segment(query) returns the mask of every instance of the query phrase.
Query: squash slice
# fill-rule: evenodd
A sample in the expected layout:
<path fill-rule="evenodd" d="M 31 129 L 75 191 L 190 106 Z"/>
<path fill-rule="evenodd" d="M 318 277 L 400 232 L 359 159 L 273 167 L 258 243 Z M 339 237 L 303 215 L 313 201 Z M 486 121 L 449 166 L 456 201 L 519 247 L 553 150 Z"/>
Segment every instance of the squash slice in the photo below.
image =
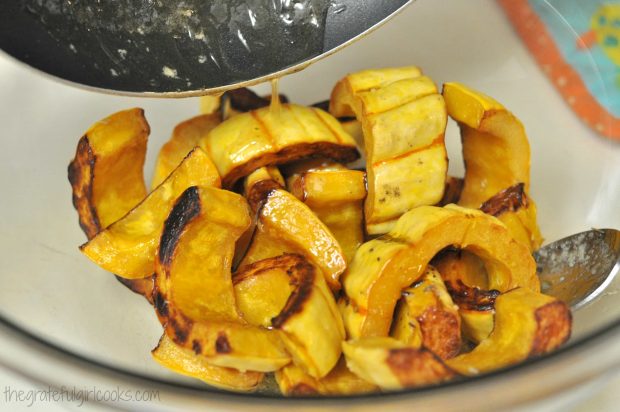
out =
<path fill-rule="evenodd" d="M 367 169 L 368 193 L 365 204 L 366 229 L 369 234 L 382 234 L 390 230 L 402 214 L 417 206 L 435 204 L 441 200 L 444 190 L 448 163 L 444 140 L 447 116 L 445 103 L 432 80 L 424 76 L 414 67 L 368 71 L 348 75 L 337 84 L 332 92 L 329 111 L 336 117 L 354 115 L 361 122 L 364 139 Z"/>
<path fill-rule="evenodd" d="M 433 353 L 423 348 L 415 348 L 393 338 L 385 337 L 375 337 L 343 342 L 343 351 L 345 355 L 348 368 L 358 376 L 386 390 L 394 390 L 409 387 L 434 384 L 451 379 L 458 374 L 448 367 Z"/>
<path fill-rule="evenodd" d="M 197 116 L 180 123 L 174 128 L 172 136 L 160 149 L 157 159 L 153 178 L 151 182 L 151 190 L 153 190 L 162 183 L 193 149 L 199 144 L 200 140 L 221 122 L 219 113 L 207 114 Z M 211 186 L 217 187 L 221 186 L 218 173 L 213 164 L 208 165 L 213 169 L 208 171 L 208 176 L 213 176 L 214 180 Z"/>
<path fill-rule="evenodd" d="M 379 389 L 377 386 L 359 377 L 348 369 L 344 357 L 341 357 L 338 363 L 327 376 L 320 379 L 313 378 L 296 365 L 290 364 L 275 372 L 275 378 L 281 392 L 286 396 L 329 395 L 353 395 L 374 392 Z"/>
<path fill-rule="evenodd" d="M 572 318 L 568 306 L 563 302 L 555 298 L 524 288 L 518 288 L 502 294 L 497 297 L 495 304 L 496 311 L 494 328 L 490 335 L 469 353 L 463 354 L 446 361 L 447 365 L 464 375 L 475 375 L 511 365 L 523 361 L 529 357 L 542 355 L 554 350 L 567 341 L 570 335 Z"/>
<path fill-rule="evenodd" d="M 242 268 L 234 278 L 235 290 L 239 306 L 245 319 L 254 324 L 276 329 L 282 331 L 281 336 L 296 365 L 302 368 L 304 372 L 315 378 L 324 377 L 336 365 L 341 353 L 341 343 L 345 337 L 343 324 L 334 299 L 321 273 L 301 255 L 288 254 L 277 257 L 263 260 Z"/>
<path fill-rule="evenodd" d="M 352 259 L 357 249 L 364 241 L 363 213 L 363 201 L 366 196 L 365 172 L 345 169 L 343 170 L 310 170 L 291 176 L 287 181 L 287 185 L 291 193 L 307 205 L 330 230 L 342 248 L 348 263 Z"/>
<path fill-rule="evenodd" d="M 443 282 L 440 274 L 435 268 L 428 266 L 426 272 L 422 278 L 404 291 L 396 313 L 395 321 L 392 325 L 391 336 L 414 347 L 423 347 L 431 351 L 442 359 L 448 359 L 458 354 L 461 348 L 461 324 L 457 306 L 453 302 Z"/>
<path fill-rule="evenodd" d="M 246 187 L 246 195 L 253 210 L 258 217 L 257 226 L 249 250 L 240 265 L 247 265 L 266 258 L 278 256 L 286 252 L 303 254 L 314 265 L 319 269 L 332 290 L 340 290 L 339 276 L 346 270 L 346 261 L 343 250 L 331 232 L 307 206 L 294 196 L 282 188 L 277 178 L 273 178 L 267 169 L 259 169 L 247 178 Z"/>
<path fill-rule="evenodd" d="M 479 211 L 449 205 L 443 208 L 428 206 L 418 207 L 402 216 L 395 227 L 388 235 L 366 242 L 359 248 L 343 281 L 346 296 L 341 305 L 345 326 L 351 338 L 388 335 L 394 308 L 403 290 L 421 278 L 431 259 L 442 249 L 452 245 L 471 251 L 484 259 L 488 274 L 490 288 L 505 291 L 520 286 L 536 291 L 540 288 L 534 261 L 527 248 L 513 240 L 505 226 L 497 219 Z"/>
<path fill-rule="evenodd" d="M 536 222 L 536 206 L 527 195 L 524 187 L 524 183 L 519 183 L 501 191 L 481 205 L 480 210 L 499 218 L 508 228 L 514 238 L 526 246 L 533 252 L 539 248 L 543 240 Z"/>
<path fill-rule="evenodd" d="M 80 225 L 89 239 L 95 236 L 98 232 L 117 220 L 146 197 L 147 191 L 144 183 L 143 170 L 147 141 L 150 130 L 142 109 L 129 109 L 112 115 L 92 125 L 78 143 L 75 157 L 68 167 L 69 178 L 73 191 L 73 203 L 79 215 Z"/>
<path fill-rule="evenodd" d="M 142 109 L 131 109 L 116 113 L 94 124 L 79 141 L 75 157 L 68 167 L 68 176 L 72 187 L 73 203 L 78 213 L 80 225 L 89 240 L 102 230 L 125 214 L 145 198 L 147 193 L 143 173 L 143 168 L 147 146 L 147 141 L 150 129 Z M 118 280 L 134 292 L 142 295 L 151 301 L 152 278 L 138 279 L 125 279 L 117 276 Z"/>
<path fill-rule="evenodd" d="M 267 107 L 231 117 L 214 129 L 199 144 L 209 153 L 221 176 L 223 188 L 232 188 L 237 180 L 248 175 L 262 166 L 282 164 L 306 157 L 321 156 L 344 162 L 350 162 L 360 157 L 353 138 L 344 131 L 336 119 L 327 113 L 319 109 L 290 104 L 282 104 L 278 112 Z"/>
<path fill-rule="evenodd" d="M 464 179 L 452 176 L 448 176 L 446 180 L 446 184 L 443 196 L 438 206 L 444 206 L 452 203 L 457 204 L 459 200 L 463 187 Z"/>
<path fill-rule="evenodd" d="M 104 269 L 128 279 L 144 278 L 152 274 L 157 244 L 165 220 L 177 197 L 187 188 L 194 185 L 211 185 L 219 181 L 209 158 L 199 147 L 192 151 L 174 171 L 161 185 L 147 196 L 142 202 L 113 224 L 80 247 L 81 252 Z"/>
<path fill-rule="evenodd" d="M 440 273 L 453 300 L 458 307 L 461 321 L 463 336 L 470 341 L 477 343 L 488 337 L 493 329 L 495 311 L 494 306 L 496 297 L 500 294 L 498 290 L 488 290 L 488 276 L 482 260 L 477 256 L 464 250 L 445 250 L 431 262 Z"/>
<path fill-rule="evenodd" d="M 164 334 L 161 338 L 156 348 L 151 351 L 153 359 L 163 366 L 177 373 L 199 379 L 211 386 L 222 389 L 245 392 L 255 390 L 263 378 L 263 373 L 250 371 L 245 372 L 241 372 L 235 369 L 221 367 L 210 364 L 208 358 L 196 354 L 192 349 L 188 349 L 178 346 L 168 337 Z"/>
<path fill-rule="evenodd" d="M 529 198 L 530 188 L 530 147 L 523 125 L 516 117 L 497 101 L 460 83 L 446 83 L 442 89 L 449 115 L 460 125 L 464 161 L 466 168 L 463 189 L 458 204 L 466 207 L 477 208 L 501 191 L 518 184 L 524 184 L 524 192 Z M 537 249 L 542 241 L 536 221 L 536 207 L 530 196 L 525 212 L 520 213 L 519 219 L 524 226 L 521 230 L 529 233 L 528 244 L 531 250 Z"/>
<path fill-rule="evenodd" d="M 189 188 L 180 196 L 165 222 L 155 264 L 154 306 L 167 335 L 179 346 L 193 350 L 198 355 L 206 356 L 210 364 L 244 371 L 251 370 L 263 372 L 274 371 L 290 362 L 290 357 L 283 348 L 279 333 L 248 324 L 237 311 L 230 270 L 236 241 L 251 223 L 247 203 L 243 197 L 234 193 L 214 188 L 193 186 Z"/>

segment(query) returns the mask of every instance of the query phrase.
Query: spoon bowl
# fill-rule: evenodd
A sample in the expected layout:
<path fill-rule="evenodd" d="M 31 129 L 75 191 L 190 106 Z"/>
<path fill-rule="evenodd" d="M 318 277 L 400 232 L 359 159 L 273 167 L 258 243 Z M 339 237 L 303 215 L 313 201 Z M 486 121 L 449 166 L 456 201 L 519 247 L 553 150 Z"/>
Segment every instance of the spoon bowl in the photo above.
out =
<path fill-rule="evenodd" d="M 593 229 L 564 238 L 543 247 L 533 254 L 537 264 L 537 270 L 541 283 L 542 292 L 558 298 L 570 305 L 573 310 L 579 309 L 591 302 L 603 293 L 620 271 L 620 231 L 613 229 Z"/>

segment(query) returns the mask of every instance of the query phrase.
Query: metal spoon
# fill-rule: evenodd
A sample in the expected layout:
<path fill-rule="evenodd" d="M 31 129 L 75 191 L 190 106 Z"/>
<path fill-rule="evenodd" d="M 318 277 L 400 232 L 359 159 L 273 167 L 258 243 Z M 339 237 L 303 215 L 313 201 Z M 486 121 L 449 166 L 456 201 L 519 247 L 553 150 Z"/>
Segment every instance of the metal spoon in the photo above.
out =
<path fill-rule="evenodd" d="M 122 94 L 161 97 L 183 97 L 223 91 L 232 88 L 254 84 L 298 70 L 338 50 L 376 28 L 414 0 L 229 0 L 219 1 L 189 0 L 100 0 L 96 2 L 56 0 L 2 0 L 0 4 L 0 49 L 31 66 L 58 78 L 93 89 Z"/>
<path fill-rule="evenodd" d="M 613 229 L 594 229 L 561 239 L 543 247 L 534 254 L 537 265 L 537 270 L 541 283 L 542 292 L 557 297 L 570 305 L 573 310 L 581 308 L 601 295 L 611 284 L 620 271 L 620 231 Z"/>

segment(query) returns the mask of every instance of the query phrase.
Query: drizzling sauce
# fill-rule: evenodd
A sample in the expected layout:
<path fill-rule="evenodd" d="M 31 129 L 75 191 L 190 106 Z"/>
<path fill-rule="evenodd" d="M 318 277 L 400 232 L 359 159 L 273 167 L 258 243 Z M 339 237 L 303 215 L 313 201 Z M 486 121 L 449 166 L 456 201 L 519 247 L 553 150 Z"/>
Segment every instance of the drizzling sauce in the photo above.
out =
<path fill-rule="evenodd" d="M 279 94 L 279 78 L 275 78 L 271 80 L 271 86 L 272 92 L 271 91 L 270 113 L 274 116 L 279 116 L 281 111 L 281 104 Z"/>

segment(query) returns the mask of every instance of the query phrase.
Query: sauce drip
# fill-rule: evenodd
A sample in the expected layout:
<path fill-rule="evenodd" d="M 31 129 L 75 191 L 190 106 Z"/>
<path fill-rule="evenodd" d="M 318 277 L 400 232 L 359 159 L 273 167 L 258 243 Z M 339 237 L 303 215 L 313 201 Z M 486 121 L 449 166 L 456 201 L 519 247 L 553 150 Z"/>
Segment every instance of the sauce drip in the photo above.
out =
<path fill-rule="evenodd" d="M 274 116 L 279 116 L 281 111 L 281 104 L 279 94 L 279 78 L 275 78 L 271 80 L 271 87 L 272 89 L 270 107 L 270 114 Z"/>

